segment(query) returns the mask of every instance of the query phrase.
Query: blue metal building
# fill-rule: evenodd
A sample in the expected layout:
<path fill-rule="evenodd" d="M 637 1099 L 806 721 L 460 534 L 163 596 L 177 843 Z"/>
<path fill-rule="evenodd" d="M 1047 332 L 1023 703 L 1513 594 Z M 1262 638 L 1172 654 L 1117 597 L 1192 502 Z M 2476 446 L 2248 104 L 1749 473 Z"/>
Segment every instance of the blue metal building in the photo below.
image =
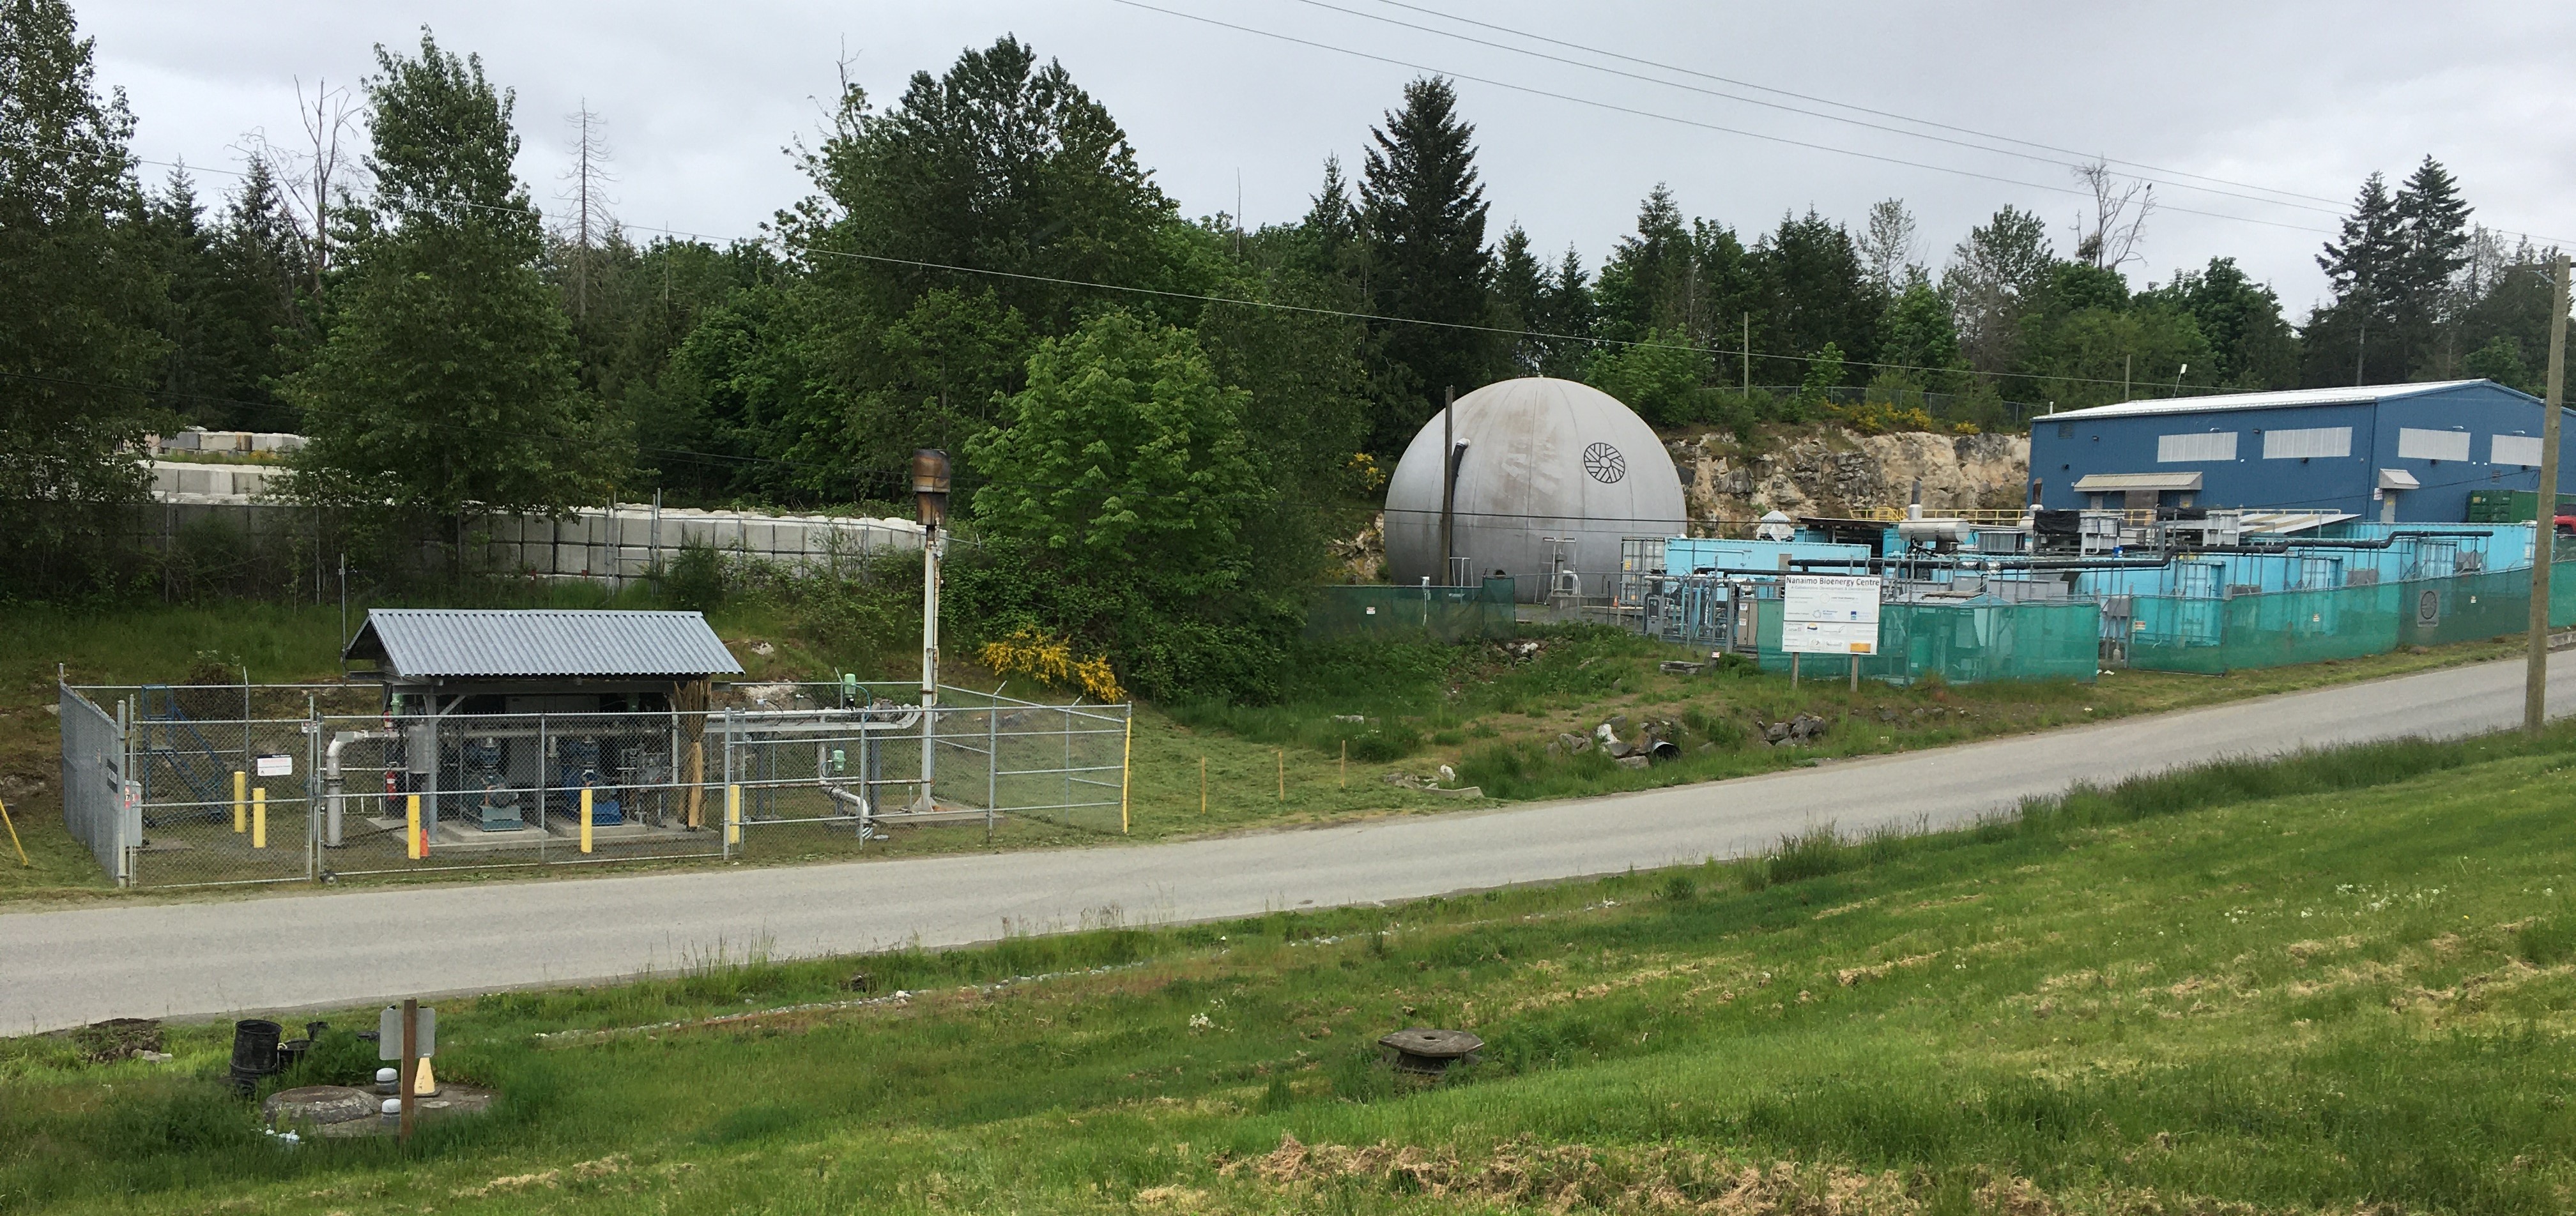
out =
<path fill-rule="evenodd" d="M 2330 510 L 2381 522 L 2455 522 L 2464 520 L 2470 490 L 2537 490 L 2544 405 L 2539 399 L 2487 379 L 2134 401 L 2040 416 L 2031 425 L 2030 500 L 2053 509 L 2181 507 Z M 2560 490 L 2576 490 L 2576 427 L 2562 425 Z"/>

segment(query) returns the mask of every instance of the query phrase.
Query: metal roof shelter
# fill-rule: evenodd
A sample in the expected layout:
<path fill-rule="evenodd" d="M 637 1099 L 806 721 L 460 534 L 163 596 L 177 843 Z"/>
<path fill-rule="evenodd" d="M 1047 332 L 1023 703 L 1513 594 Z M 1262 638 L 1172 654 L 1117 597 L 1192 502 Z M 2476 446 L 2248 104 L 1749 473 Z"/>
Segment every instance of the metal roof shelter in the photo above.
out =
<path fill-rule="evenodd" d="M 403 683 L 544 678 L 698 678 L 744 671 L 699 613 L 678 611 L 375 609 L 344 649 L 343 662 L 373 660 L 387 679 Z"/>
<path fill-rule="evenodd" d="M 2049 509 L 2194 507 L 2265 512 L 2318 512 L 2390 522 L 2464 522 L 2471 490 L 2537 490 L 2545 407 L 2536 397 L 2488 380 L 2457 380 L 2140 400 L 2050 414 L 2032 419 L 2029 498 Z M 2576 426 L 2563 433 L 2560 492 L 2576 488 Z"/>

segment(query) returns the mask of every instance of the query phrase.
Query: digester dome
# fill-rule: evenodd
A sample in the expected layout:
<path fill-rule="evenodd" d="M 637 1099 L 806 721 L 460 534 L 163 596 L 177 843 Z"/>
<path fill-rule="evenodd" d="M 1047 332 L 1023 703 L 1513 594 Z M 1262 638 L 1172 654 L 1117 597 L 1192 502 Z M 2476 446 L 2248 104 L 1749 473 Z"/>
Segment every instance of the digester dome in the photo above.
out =
<path fill-rule="evenodd" d="M 1650 538 L 1657 542 L 1682 533 L 1686 510 L 1679 477 L 1652 428 L 1616 398 L 1582 383 L 1532 376 L 1489 384 L 1455 401 L 1452 431 L 1457 468 L 1453 526 L 1455 555 L 1464 559 L 1466 584 L 1500 573 L 1517 579 L 1519 599 L 1537 602 L 1571 571 L 1588 595 L 1602 592 L 1601 576 L 1619 572 L 1623 538 Z M 1388 484 L 1385 534 L 1390 575 L 1396 584 L 1450 581 L 1441 570 L 1442 418 L 1436 413 L 1412 439 Z"/>

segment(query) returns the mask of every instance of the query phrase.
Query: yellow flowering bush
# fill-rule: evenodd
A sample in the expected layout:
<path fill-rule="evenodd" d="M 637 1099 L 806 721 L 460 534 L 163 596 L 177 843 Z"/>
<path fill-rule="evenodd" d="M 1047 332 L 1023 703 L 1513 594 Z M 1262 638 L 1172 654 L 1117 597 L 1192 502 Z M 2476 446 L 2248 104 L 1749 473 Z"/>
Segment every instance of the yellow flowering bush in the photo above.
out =
<path fill-rule="evenodd" d="M 979 650 L 979 659 L 989 670 L 1002 675 L 1027 675 L 1053 687 L 1077 689 L 1102 702 L 1119 702 L 1128 699 L 1105 655 L 1076 660 L 1069 640 L 1052 636 L 1033 627 L 1024 627 L 1001 639 L 985 643 Z"/>

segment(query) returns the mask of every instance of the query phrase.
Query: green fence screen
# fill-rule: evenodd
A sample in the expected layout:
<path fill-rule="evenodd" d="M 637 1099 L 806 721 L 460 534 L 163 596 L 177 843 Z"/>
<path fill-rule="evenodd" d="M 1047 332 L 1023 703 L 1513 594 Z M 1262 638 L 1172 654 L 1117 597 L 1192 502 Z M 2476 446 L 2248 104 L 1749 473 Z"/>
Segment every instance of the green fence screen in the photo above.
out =
<path fill-rule="evenodd" d="M 1305 637 L 1322 640 L 1358 637 L 1427 638 L 1444 643 L 1514 637 L 1516 622 L 1516 581 L 1505 579 L 1486 579 L 1479 587 L 1336 585 L 1319 587 L 1308 614 Z"/>
<path fill-rule="evenodd" d="M 1881 606 L 1878 654 L 1859 658 L 1861 677 L 1907 685 L 1932 674 L 1952 684 L 2061 679 L 2091 683 L 2097 672 L 2100 621 L 2098 605 L 2088 601 L 1941 605 L 1890 603 Z M 1764 671 L 1789 672 L 1792 657 L 1780 650 L 1782 624 L 1775 603 L 1766 603 L 1759 629 L 1759 660 Z M 1813 679 L 1845 678 L 1851 661 L 1844 656 L 1808 655 L 1800 659 L 1801 672 Z"/>
<path fill-rule="evenodd" d="M 2327 590 L 2239 595 L 2231 598 L 2132 596 L 2128 663 L 2132 668 L 2217 674 L 2233 670 L 2281 666 L 2385 653 L 2406 646 L 2429 646 L 2522 633 L 2528 628 L 2530 569 Z M 2552 565 L 2550 598 L 2553 629 L 2576 625 L 2576 561 L 2561 560 Z"/>

